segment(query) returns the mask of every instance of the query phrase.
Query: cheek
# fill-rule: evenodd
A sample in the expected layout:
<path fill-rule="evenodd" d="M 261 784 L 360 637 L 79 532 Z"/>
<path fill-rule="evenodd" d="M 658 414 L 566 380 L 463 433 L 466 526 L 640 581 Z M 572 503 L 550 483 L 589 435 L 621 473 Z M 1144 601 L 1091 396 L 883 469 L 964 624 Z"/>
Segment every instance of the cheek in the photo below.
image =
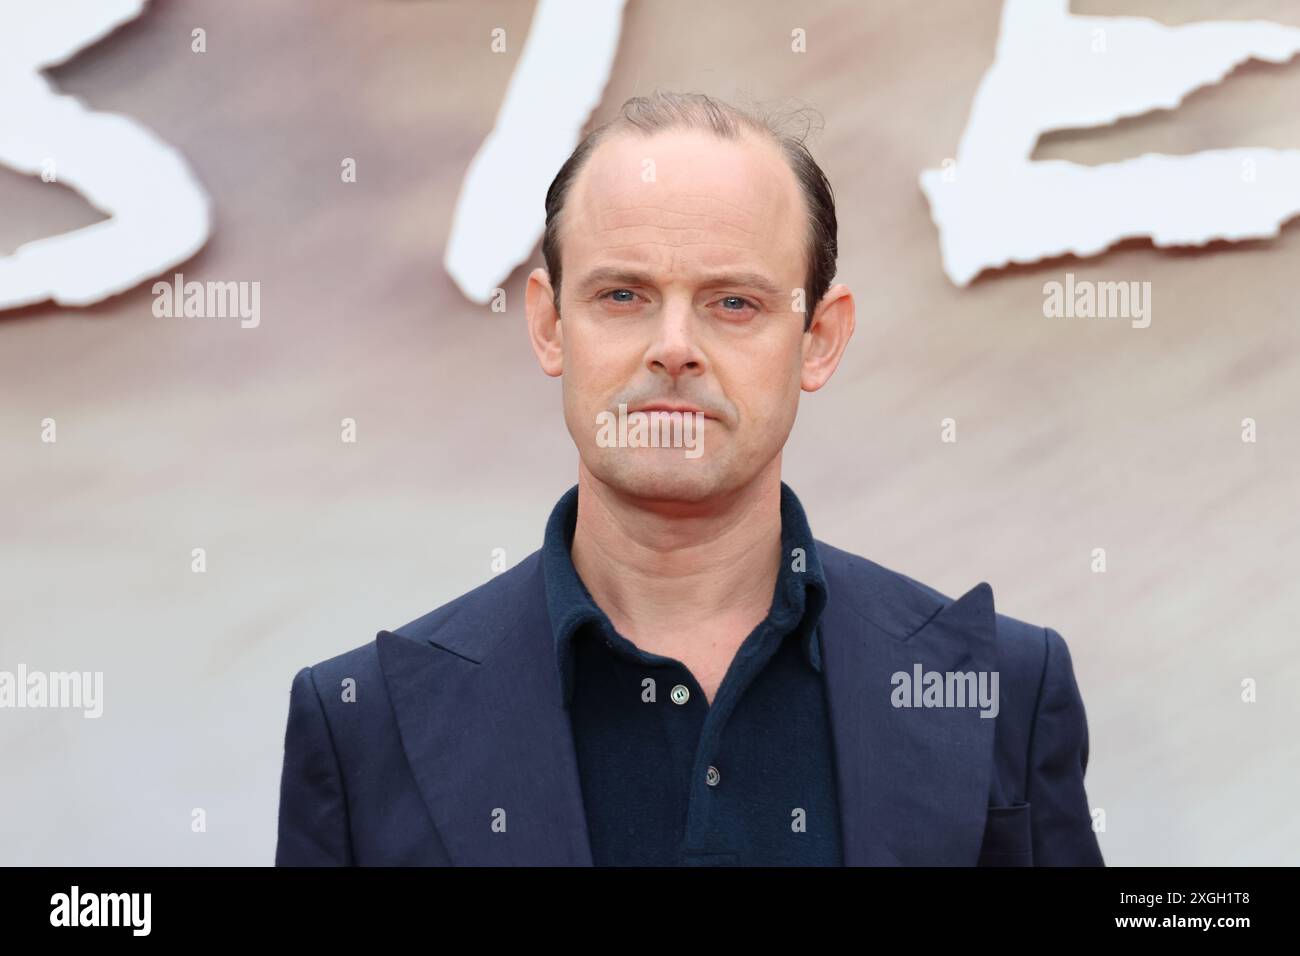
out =
<path fill-rule="evenodd" d="M 564 364 L 562 379 L 564 413 L 571 433 L 576 438 L 594 440 L 597 414 L 610 408 L 611 399 L 627 386 L 629 372 L 613 360 L 614 356 L 606 345 L 589 337 L 575 335 L 565 343 Z"/>
<path fill-rule="evenodd" d="M 601 400 L 625 383 L 629 369 L 629 362 L 634 369 L 639 351 L 636 342 L 621 340 L 610 332 L 589 326 L 583 326 L 564 342 L 565 377 L 573 377 L 578 393 Z"/>
<path fill-rule="evenodd" d="M 590 343 L 583 341 L 565 341 L 563 377 L 566 405 L 579 405 L 590 400 L 593 393 L 598 390 L 602 369 L 598 356 Z"/>
<path fill-rule="evenodd" d="M 792 421 L 800 387 L 801 375 L 801 354 L 797 346 L 791 349 L 783 345 L 759 355 L 754 355 L 738 369 L 727 392 L 739 409 L 745 426 L 757 432 L 780 429 Z"/>

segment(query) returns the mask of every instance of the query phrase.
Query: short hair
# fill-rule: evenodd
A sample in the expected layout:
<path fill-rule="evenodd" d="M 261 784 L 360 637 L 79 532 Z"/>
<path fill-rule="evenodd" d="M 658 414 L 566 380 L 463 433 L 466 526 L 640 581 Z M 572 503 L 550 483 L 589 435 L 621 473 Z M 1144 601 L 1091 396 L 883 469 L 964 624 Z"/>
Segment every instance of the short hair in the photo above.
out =
<path fill-rule="evenodd" d="M 699 93 L 680 93 L 657 90 L 648 96 L 631 97 L 623 105 L 618 116 L 588 133 L 563 164 L 548 189 L 545 200 L 546 220 L 541 252 L 551 279 L 555 307 L 558 313 L 562 277 L 559 237 L 560 220 L 568 192 L 596 146 L 612 133 L 637 130 L 646 136 L 669 129 L 696 129 L 708 131 L 725 140 L 737 140 L 744 129 L 769 137 L 781 150 L 803 193 L 808 217 L 808 233 L 806 242 L 805 331 L 810 327 L 813 310 L 829 288 L 836 272 L 837 248 L 837 221 L 832 188 L 824 173 L 806 146 L 810 123 L 800 135 L 787 130 L 792 119 L 807 112 L 801 108 L 785 114 L 741 109 L 714 97 Z"/>

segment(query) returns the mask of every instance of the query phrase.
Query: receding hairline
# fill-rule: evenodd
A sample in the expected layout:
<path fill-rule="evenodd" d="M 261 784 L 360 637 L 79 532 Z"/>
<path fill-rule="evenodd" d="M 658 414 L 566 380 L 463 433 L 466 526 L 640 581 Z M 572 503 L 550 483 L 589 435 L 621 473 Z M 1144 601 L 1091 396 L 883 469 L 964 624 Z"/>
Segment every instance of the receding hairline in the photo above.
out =
<path fill-rule="evenodd" d="M 559 170 L 548 190 L 545 203 L 547 214 L 541 251 L 551 276 L 554 305 L 558 311 L 563 279 L 561 234 L 572 192 L 597 149 L 606 139 L 637 132 L 647 138 L 672 130 L 706 132 L 723 141 L 736 141 L 748 136 L 774 146 L 795 183 L 806 224 L 804 243 L 805 273 L 809 306 L 805 311 L 805 330 L 812 318 L 811 307 L 820 301 L 834 277 L 838 245 L 834 197 L 830 182 L 807 146 L 816 111 L 802 105 L 792 109 L 738 108 L 725 101 L 700 93 L 677 93 L 657 90 L 648 96 L 633 97 L 625 102 L 618 116 L 588 132 Z M 808 120 L 802 132 L 795 129 L 793 121 L 801 117 Z"/>
<path fill-rule="evenodd" d="M 804 223 L 807 233 L 803 250 L 806 256 L 807 245 L 811 240 L 811 226 L 807 224 L 811 214 L 806 195 L 800 185 L 797 174 L 781 147 L 779 139 L 768 129 L 749 125 L 735 130 L 733 135 L 722 135 L 710 128 L 698 126 L 661 126 L 649 130 L 629 124 L 611 125 L 594 145 L 568 186 L 566 198 L 555 220 L 555 240 L 559 249 L 563 249 L 565 222 L 569 218 L 568 211 L 583 197 L 581 192 L 589 182 L 589 172 L 602 145 L 618 139 L 628 139 L 636 136 L 649 140 L 663 135 L 680 134 L 697 134 L 702 137 L 715 139 L 721 142 L 739 142 L 746 140 L 756 145 L 767 144 L 787 177 L 787 184 L 793 191 L 796 213 Z"/>
<path fill-rule="evenodd" d="M 589 183 L 591 168 L 601 147 L 611 142 L 639 137 L 646 140 L 652 140 L 662 136 L 677 134 L 696 135 L 721 142 L 740 142 L 746 139 L 755 144 L 766 144 L 771 147 L 771 154 L 788 177 L 787 182 L 797 200 L 799 212 L 805 217 L 809 214 L 808 203 L 798 180 L 798 176 L 781 148 L 780 142 L 764 130 L 746 130 L 733 137 L 720 136 L 709 129 L 683 126 L 679 127 L 665 127 L 647 131 L 635 127 L 611 129 L 596 142 L 569 184 L 566 197 L 556 219 L 557 240 L 563 238 L 557 233 L 564 228 L 565 213 L 574 203 L 575 198 L 580 198 L 580 189 L 585 189 Z"/>

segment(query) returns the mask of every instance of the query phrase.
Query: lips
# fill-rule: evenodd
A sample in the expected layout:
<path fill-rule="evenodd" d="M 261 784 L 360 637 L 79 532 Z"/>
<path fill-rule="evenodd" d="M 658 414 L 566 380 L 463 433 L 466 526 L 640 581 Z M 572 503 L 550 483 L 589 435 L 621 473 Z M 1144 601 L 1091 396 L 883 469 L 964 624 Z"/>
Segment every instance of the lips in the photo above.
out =
<path fill-rule="evenodd" d="M 692 413 L 703 414 L 706 419 L 715 419 L 715 416 L 696 406 L 665 403 L 652 403 L 631 409 L 630 412 L 655 412 L 653 411 Z"/>

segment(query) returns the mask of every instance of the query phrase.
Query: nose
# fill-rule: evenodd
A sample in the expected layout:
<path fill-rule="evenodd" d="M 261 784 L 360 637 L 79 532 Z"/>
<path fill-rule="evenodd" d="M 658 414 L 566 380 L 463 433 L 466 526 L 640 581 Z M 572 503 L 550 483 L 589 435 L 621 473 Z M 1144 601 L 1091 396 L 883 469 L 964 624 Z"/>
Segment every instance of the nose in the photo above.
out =
<path fill-rule="evenodd" d="M 666 306 L 661 312 L 654 331 L 654 337 L 646 353 L 646 366 L 652 373 L 669 375 L 674 381 L 683 376 L 701 375 L 707 364 L 696 337 L 697 333 L 696 319 L 690 306 L 680 303 Z"/>

